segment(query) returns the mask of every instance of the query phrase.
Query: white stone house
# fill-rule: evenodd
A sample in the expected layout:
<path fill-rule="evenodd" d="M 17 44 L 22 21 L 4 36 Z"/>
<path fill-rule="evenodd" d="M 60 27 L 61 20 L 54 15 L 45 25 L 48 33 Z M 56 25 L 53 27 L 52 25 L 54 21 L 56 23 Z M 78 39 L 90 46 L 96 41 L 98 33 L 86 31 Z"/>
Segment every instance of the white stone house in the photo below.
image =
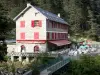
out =
<path fill-rule="evenodd" d="M 68 40 L 68 23 L 58 16 L 54 14 L 40 8 L 33 6 L 32 5 L 28 3 L 26 8 L 21 12 L 13 19 L 16 23 L 16 46 L 14 52 L 28 52 L 32 53 L 39 52 L 43 52 L 50 51 L 54 46 L 57 47 L 69 44 L 70 42 Z"/>

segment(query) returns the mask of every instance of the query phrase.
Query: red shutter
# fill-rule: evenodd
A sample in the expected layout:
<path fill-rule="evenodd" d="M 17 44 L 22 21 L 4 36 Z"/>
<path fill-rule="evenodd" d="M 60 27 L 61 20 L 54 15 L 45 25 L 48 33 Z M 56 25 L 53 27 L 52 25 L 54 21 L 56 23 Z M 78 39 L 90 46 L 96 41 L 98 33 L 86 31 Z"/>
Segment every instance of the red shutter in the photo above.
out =
<path fill-rule="evenodd" d="M 34 39 L 39 39 L 39 32 L 34 32 Z"/>
<path fill-rule="evenodd" d="M 23 32 L 21 33 L 20 34 L 20 39 L 25 39 L 25 33 Z"/>
<path fill-rule="evenodd" d="M 21 28 L 25 27 L 25 21 L 20 21 L 20 26 Z"/>
<path fill-rule="evenodd" d="M 39 27 L 42 27 L 42 20 L 39 20 Z"/>
<path fill-rule="evenodd" d="M 31 23 L 31 27 L 34 27 L 34 20 L 32 20 Z"/>

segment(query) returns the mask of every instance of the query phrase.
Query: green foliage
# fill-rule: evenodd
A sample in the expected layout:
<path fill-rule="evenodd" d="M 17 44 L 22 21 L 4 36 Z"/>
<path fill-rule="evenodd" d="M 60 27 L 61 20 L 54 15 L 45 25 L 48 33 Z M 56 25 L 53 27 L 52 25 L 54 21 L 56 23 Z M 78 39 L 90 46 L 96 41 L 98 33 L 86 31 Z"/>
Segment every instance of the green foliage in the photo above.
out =
<path fill-rule="evenodd" d="M 100 56 L 93 56 L 86 55 L 82 56 L 79 60 L 72 60 L 69 65 L 68 69 L 69 70 L 65 72 L 64 75 L 66 74 L 67 75 L 67 74 L 70 75 L 100 75 L 100 70 L 99 72 L 100 68 L 100 59 L 99 61 L 100 57 Z M 62 75 L 63 75 L 63 74 L 62 73 Z"/>
<path fill-rule="evenodd" d="M 2 60 L 6 61 L 5 58 L 5 57 L 7 53 L 7 47 L 6 43 L 2 43 L 1 45 L 0 43 L 0 60 Z"/>

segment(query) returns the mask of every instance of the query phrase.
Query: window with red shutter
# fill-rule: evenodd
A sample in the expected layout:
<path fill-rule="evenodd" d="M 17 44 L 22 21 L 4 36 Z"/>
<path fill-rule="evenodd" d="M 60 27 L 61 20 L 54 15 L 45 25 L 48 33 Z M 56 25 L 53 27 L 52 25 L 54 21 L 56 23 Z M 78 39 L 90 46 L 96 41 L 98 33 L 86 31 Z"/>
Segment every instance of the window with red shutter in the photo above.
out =
<path fill-rule="evenodd" d="M 21 33 L 20 34 L 20 38 L 21 40 L 25 39 L 25 33 L 23 32 Z"/>
<path fill-rule="evenodd" d="M 34 32 L 34 39 L 39 39 L 39 32 Z"/>
<path fill-rule="evenodd" d="M 20 21 L 20 26 L 21 28 L 25 27 L 25 21 Z"/>
<path fill-rule="evenodd" d="M 42 20 L 32 20 L 31 23 L 31 27 L 36 27 L 37 26 L 42 27 Z"/>

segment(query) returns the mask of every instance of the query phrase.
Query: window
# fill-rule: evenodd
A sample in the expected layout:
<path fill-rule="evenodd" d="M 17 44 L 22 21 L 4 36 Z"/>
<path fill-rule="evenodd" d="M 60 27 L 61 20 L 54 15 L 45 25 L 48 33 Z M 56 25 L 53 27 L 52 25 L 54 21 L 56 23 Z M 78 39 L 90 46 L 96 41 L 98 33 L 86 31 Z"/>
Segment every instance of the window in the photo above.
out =
<path fill-rule="evenodd" d="M 52 28 L 54 28 L 54 22 L 52 20 Z"/>
<path fill-rule="evenodd" d="M 58 39 L 60 39 L 60 33 L 58 33 Z"/>
<path fill-rule="evenodd" d="M 39 46 L 37 45 L 35 46 L 34 47 L 34 52 L 39 52 Z"/>
<path fill-rule="evenodd" d="M 24 52 L 26 51 L 26 49 L 24 45 L 21 45 L 21 52 L 25 51 Z"/>
<path fill-rule="evenodd" d="M 34 39 L 39 39 L 39 32 L 34 32 Z"/>
<path fill-rule="evenodd" d="M 57 34 L 56 32 L 55 35 L 55 39 L 57 39 L 57 36 L 56 38 Z"/>
<path fill-rule="evenodd" d="M 20 39 L 25 39 L 25 33 L 23 32 L 21 33 L 20 34 Z"/>
<path fill-rule="evenodd" d="M 37 26 L 42 27 L 42 21 L 40 20 L 32 20 L 31 23 L 31 27 L 36 27 Z"/>
<path fill-rule="evenodd" d="M 21 28 L 25 27 L 25 21 L 20 21 L 20 26 Z"/>
<path fill-rule="evenodd" d="M 65 32 L 64 36 L 66 40 L 67 38 L 67 34 Z"/>
<path fill-rule="evenodd" d="M 56 38 L 54 37 L 54 33 L 52 33 L 52 39 Z"/>
<path fill-rule="evenodd" d="M 48 31 L 47 35 L 47 39 L 50 39 L 50 33 Z"/>
<path fill-rule="evenodd" d="M 58 22 L 56 25 L 56 28 L 58 28 Z"/>
<path fill-rule="evenodd" d="M 47 20 L 47 28 L 50 28 L 50 22 L 51 21 Z"/>

